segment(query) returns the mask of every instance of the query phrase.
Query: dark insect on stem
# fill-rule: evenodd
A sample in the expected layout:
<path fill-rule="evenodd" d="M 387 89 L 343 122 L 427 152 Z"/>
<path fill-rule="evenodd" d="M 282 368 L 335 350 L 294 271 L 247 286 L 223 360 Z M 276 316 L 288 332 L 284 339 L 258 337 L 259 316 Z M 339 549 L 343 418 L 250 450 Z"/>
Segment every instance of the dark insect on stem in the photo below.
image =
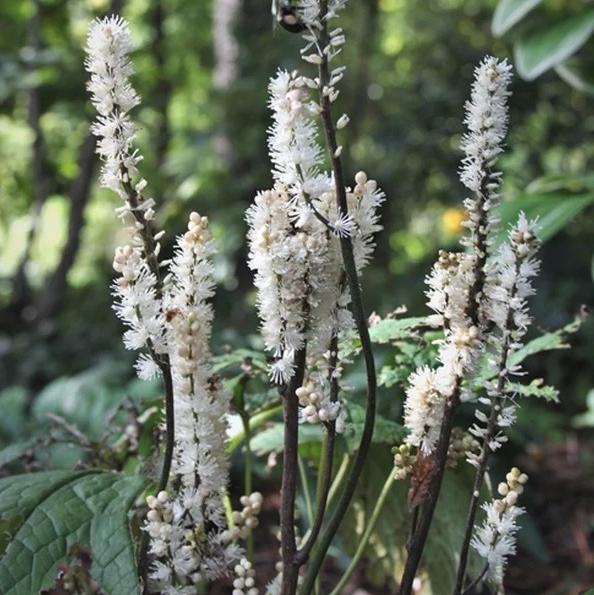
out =
<path fill-rule="evenodd" d="M 291 33 L 300 33 L 306 30 L 306 25 L 300 21 L 300 18 L 297 10 L 290 0 L 273 0 L 272 5 L 272 12 L 274 19 L 274 25 L 275 27 L 279 25 L 287 31 Z"/>

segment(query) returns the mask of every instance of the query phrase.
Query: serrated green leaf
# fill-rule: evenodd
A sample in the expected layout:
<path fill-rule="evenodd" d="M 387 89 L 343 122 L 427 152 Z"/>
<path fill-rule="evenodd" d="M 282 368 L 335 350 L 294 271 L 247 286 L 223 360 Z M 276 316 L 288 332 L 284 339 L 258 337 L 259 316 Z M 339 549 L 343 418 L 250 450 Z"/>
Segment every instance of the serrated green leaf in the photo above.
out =
<path fill-rule="evenodd" d="M 509 362 L 509 366 L 515 366 L 522 363 L 527 357 L 543 352 L 562 349 L 567 349 L 571 346 L 567 342 L 567 336 L 578 331 L 582 323 L 578 318 L 562 328 L 552 332 L 544 334 L 530 341 L 516 352 L 511 355 Z"/>
<path fill-rule="evenodd" d="M 91 573 L 105 593 L 138 594 L 137 573 L 133 548 L 128 525 L 128 510 L 145 482 L 139 477 L 122 477 L 113 473 L 89 471 L 85 472 L 50 472 L 18 476 L 0 480 L 0 519 L 8 518 L 17 514 L 22 515 L 23 522 L 14 535 L 0 561 L 0 591 L 5 595 L 30 595 L 50 586 L 55 576 L 57 564 L 66 557 L 73 544 L 81 544 L 90 548 L 93 558 Z"/>
<path fill-rule="evenodd" d="M 539 4 L 543 0 L 500 0 L 494 13 L 491 27 L 492 31 L 495 36 L 501 36 L 505 33 L 521 20 Z"/>
<path fill-rule="evenodd" d="M 379 343 L 387 343 L 417 336 L 419 330 L 427 326 L 427 321 L 426 317 L 412 317 L 410 318 L 390 318 L 384 319 L 373 325 L 369 331 L 372 342 Z"/>
<path fill-rule="evenodd" d="M 570 17 L 542 31 L 538 31 L 518 40 L 514 47 L 515 62 L 519 75 L 526 80 L 533 80 L 548 70 L 565 61 L 581 48 L 590 37 L 594 29 L 594 10 L 589 10 L 581 14 Z"/>
<path fill-rule="evenodd" d="M 519 383 L 508 383 L 506 386 L 506 392 L 510 393 L 514 393 L 520 396 L 533 396 L 538 398 L 542 398 L 548 401 L 557 402 L 559 401 L 559 391 L 555 388 L 551 386 L 543 384 L 542 379 L 534 379 L 531 383 L 527 384 Z"/>

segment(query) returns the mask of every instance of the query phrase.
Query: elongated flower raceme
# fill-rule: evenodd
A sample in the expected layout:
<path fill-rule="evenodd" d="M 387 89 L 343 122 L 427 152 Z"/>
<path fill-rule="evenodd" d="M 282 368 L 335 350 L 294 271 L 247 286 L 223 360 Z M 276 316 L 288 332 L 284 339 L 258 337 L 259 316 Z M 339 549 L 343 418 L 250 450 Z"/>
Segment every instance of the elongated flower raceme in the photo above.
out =
<path fill-rule="evenodd" d="M 354 328 L 348 307 L 350 299 L 344 283 L 339 241 L 339 235 L 351 236 L 358 270 L 362 270 L 371 257 L 374 248 L 373 235 L 381 229 L 377 211 L 385 197 L 374 180 L 368 180 L 364 171 L 357 174 L 354 187 L 348 194 L 350 210 L 348 216 L 340 216 L 337 211 L 334 184 L 330 175 L 323 170 L 323 152 L 317 141 L 317 106 L 309 97 L 303 77 L 281 71 L 270 82 L 270 104 L 273 114 L 273 124 L 269 131 L 269 148 L 276 184 L 273 190 L 259 193 L 246 215 L 250 228 L 248 236 L 250 247 L 249 266 L 254 270 L 263 335 L 266 346 L 277 359 L 271 370 L 274 381 L 284 383 L 293 375 L 292 358 L 296 350 L 301 349 L 307 340 L 310 359 L 318 360 L 327 350 L 332 337 Z"/>
<path fill-rule="evenodd" d="M 223 505 L 223 497 L 228 481 L 228 457 L 226 453 L 227 418 L 230 396 L 223 390 L 221 382 L 212 372 L 209 343 L 213 313 L 208 300 L 213 294 L 212 266 L 210 260 L 214 250 L 206 218 L 192 212 L 188 225 L 188 231 L 178 238 L 175 254 L 170 265 L 171 274 L 166 287 L 165 306 L 168 342 L 171 348 L 170 359 L 173 371 L 174 399 L 176 426 L 174 458 L 172 467 L 173 483 L 179 485 L 178 493 L 168 496 L 171 517 L 168 521 L 161 515 L 154 521 L 149 517 L 146 529 L 152 537 L 151 552 L 155 558 L 151 572 L 152 588 L 159 592 L 195 584 L 200 580 L 212 580 L 228 573 L 239 554 L 238 547 L 229 544 Z"/>
<path fill-rule="evenodd" d="M 115 252 L 114 267 L 121 275 L 115 284 L 116 310 L 128 328 L 124 336 L 125 347 L 136 350 L 145 349 L 136 365 L 140 378 L 149 378 L 159 371 L 171 376 L 173 411 L 167 411 L 168 422 L 175 418 L 171 466 L 173 491 L 163 490 L 148 499 L 149 511 L 144 528 L 150 536 L 149 551 L 152 557 L 149 575 L 149 590 L 155 593 L 178 594 L 196 592 L 196 585 L 227 574 L 239 558 L 239 548 L 230 541 L 223 508 L 223 498 L 228 482 L 228 461 L 225 442 L 230 399 L 217 376 L 212 373 L 209 343 L 213 312 L 208 300 L 213 294 L 211 257 L 214 249 L 206 218 L 192 212 L 186 233 L 178 238 L 173 259 L 168 263 L 159 261 L 161 232 L 153 232 L 154 201 L 143 196 L 146 182 L 138 177 L 137 164 L 142 158 L 133 148 L 135 129 L 128 112 L 140 102 L 128 79 L 133 70 L 128 57 L 130 46 L 128 24 L 118 16 L 92 22 L 89 29 L 86 68 L 92 75 L 88 87 L 99 116 L 92 129 L 99 138 L 97 150 L 102 159 L 101 183 L 118 194 L 125 203 L 116 211 L 131 233 L 129 243 Z M 169 274 L 162 280 L 160 268 L 169 265 Z"/>
<path fill-rule="evenodd" d="M 486 331 L 489 325 L 486 312 L 487 304 L 485 289 L 489 272 L 488 257 L 497 220 L 493 213 L 499 197 L 498 192 L 500 174 L 493 169 L 502 150 L 507 129 L 507 101 L 512 70 L 507 62 L 488 57 L 476 68 L 470 101 L 467 103 L 465 120 L 468 130 L 462 140 L 462 149 L 465 154 L 460 172 L 461 181 L 473 194 L 464 201 L 466 216 L 464 224 L 467 232 L 460 242 L 467 252 L 453 253 L 441 252 L 431 274 L 426 278 L 428 305 L 435 313 L 433 318 L 441 323 L 445 334 L 438 351 L 439 366 L 433 375 L 431 398 L 421 397 L 424 393 L 417 388 L 419 378 L 427 377 L 427 371 L 411 376 L 405 409 L 405 424 L 409 430 L 408 443 L 430 453 L 435 447 L 442 421 L 438 413 L 445 408 L 437 406 L 438 394 L 445 400 L 464 396 L 463 383 L 473 374 L 478 356 L 486 345 Z"/>
<path fill-rule="evenodd" d="M 114 285 L 115 309 L 118 315 L 129 328 L 124 337 L 126 348 L 136 350 L 147 350 L 138 358 L 137 369 L 141 378 L 149 378 L 159 371 L 155 357 L 166 352 L 165 323 L 160 300 L 162 291 L 158 259 L 163 232 L 155 232 L 151 223 L 154 217 L 154 200 L 145 198 L 142 194 L 147 182 L 140 178 L 134 185 L 132 180 L 138 176 L 137 164 L 143 158 L 133 147 L 135 127 L 128 114 L 141 101 L 129 81 L 133 68 L 128 57 L 131 47 L 129 27 L 118 15 L 91 22 L 88 33 L 85 66 L 90 75 L 87 87 L 99 116 L 92 126 L 92 131 L 98 138 L 97 151 L 102 161 L 100 181 L 103 186 L 116 192 L 125 203 L 115 210 L 129 232 L 128 244 L 118 249 L 114 259 L 114 269 L 122 275 Z"/>
<path fill-rule="evenodd" d="M 506 564 L 509 556 L 516 553 L 515 536 L 518 530 L 516 519 L 525 511 L 516 505 L 519 495 L 523 492 L 524 486 L 528 479 L 527 475 L 520 472 L 515 466 L 506 476 L 506 482 L 499 483 L 498 492 L 501 497 L 484 504 L 483 508 L 486 514 L 486 518 L 483 524 L 472 538 L 471 545 L 488 564 L 488 577 L 498 585 L 502 583 Z"/>
<path fill-rule="evenodd" d="M 487 276 L 485 314 L 494 326 L 489 341 L 490 363 L 495 372 L 493 379 L 488 381 L 485 386 L 487 395 L 482 401 L 497 409 L 492 412 L 493 419 L 489 420 L 486 414 L 479 409 L 475 412 L 478 422 L 469 430 L 477 437 L 486 440 L 485 448 L 491 451 L 497 450 L 507 438 L 501 430 L 510 426 L 515 421 L 515 390 L 510 377 L 522 374 L 521 365 L 510 365 L 510 359 L 523 345 L 523 340 L 531 321 L 527 300 L 535 292 L 531 281 L 539 273 L 539 263 L 535 256 L 539 243 L 536 233 L 537 221 L 529 221 L 522 212 L 517 223 L 510 230 L 507 242 L 502 245 L 492 263 Z M 469 462 L 479 467 L 477 454 L 470 454 Z"/>

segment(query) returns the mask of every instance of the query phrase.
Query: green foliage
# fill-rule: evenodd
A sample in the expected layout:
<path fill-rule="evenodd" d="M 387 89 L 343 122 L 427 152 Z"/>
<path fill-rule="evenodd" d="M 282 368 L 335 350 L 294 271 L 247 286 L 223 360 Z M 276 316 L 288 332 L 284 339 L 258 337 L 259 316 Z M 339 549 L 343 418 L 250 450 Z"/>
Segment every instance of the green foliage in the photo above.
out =
<path fill-rule="evenodd" d="M 594 11 L 587 11 L 582 14 L 567 18 L 545 30 L 537 32 L 519 40 L 515 47 L 515 60 L 519 75 L 528 80 L 533 80 L 548 70 L 562 63 L 569 58 L 582 47 L 591 36 L 594 29 Z"/>
<path fill-rule="evenodd" d="M 473 474 L 469 467 L 447 471 L 426 548 L 423 595 L 450 595 L 453 588 L 459 549 L 461 544 Z M 407 502 L 408 482 L 398 480 L 393 487 L 364 554 L 367 560 L 366 571 L 370 581 L 379 586 L 389 585 L 389 591 L 393 590 L 401 575 L 410 520 Z M 352 554 L 355 550 L 386 478 L 387 470 L 391 469 L 391 455 L 389 449 L 375 445 L 371 452 L 353 502 L 340 533 L 346 551 Z M 480 561 L 471 553 L 469 569 L 470 576 L 476 576 L 480 571 Z"/>
<path fill-rule="evenodd" d="M 542 2 L 542 0 L 501 0 L 497 6 L 493 16 L 492 25 L 492 31 L 495 36 L 500 36 L 504 34 L 527 15 L 527 14 Z"/>
<path fill-rule="evenodd" d="M 105 593 L 138 593 L 137 574 L 134 550 L 129 528 L 129 509 L 144 485 L 143 479 L 96 471 L 78 472 L 54 471 L 15 476 L 0 480 L 0 521 L 4 530 L 3 553 L 0 559 L 0 591 L 5 595 L 30 595 L 53 584 L 58 562 L 65 559 L 74 544 L 89 546 L 92 557 L 91 573 Z"/>
<path fill-rule="evenodd" d="M 517 69 L 521 77 L 527 80 L 533 80 L 553 68 L 566 83 L 581 92 L 590 94 L 594 93 L 594 70 L 592 62 L 586 53 L 582 56 L 576 55 L 590 40 L 594 31 L 594 11 L 585 9 L 575 14 L 560 17 L 556 14 L 544 22 L 535 17 L 534 21 L 538 25 L 533 25 L 532 19 L 528 19 L 528 26 L 522 27 L 516 36 L 514 46 L 514 56 Z M 502 36 L 519 23 L 525 24 L 525 17 L 540 4 L 541 0 L 500 0 L 492 18 L 492 30 L 495 36 Z"/>

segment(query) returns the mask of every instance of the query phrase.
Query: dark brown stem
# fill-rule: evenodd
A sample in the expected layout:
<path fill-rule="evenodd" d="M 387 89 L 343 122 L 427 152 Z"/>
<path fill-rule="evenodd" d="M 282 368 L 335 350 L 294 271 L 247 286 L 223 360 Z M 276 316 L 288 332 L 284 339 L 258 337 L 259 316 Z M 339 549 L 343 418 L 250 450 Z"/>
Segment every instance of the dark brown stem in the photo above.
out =
<path fill-rule="evenodd" d="M 325 530 L 322 532 L 318 546 L 305 575 L 301 591 L 303 595 L 310 595 L 328 549 L 344 517 L 354 493 L 368 453 L 373 433 L 375 418 L 377 385 L 374 359 L 354 256 L 352 243 L 350 237 L 339 237 L 344 267 L 351 298 L 351 308 L 360 339 L 366 368 L 367 384 L 367 405 L 363 430 L 358 450 L 342 493 Z M 337 152 L 338 146 L 329 97 L 323 93 L 323 88 L 328 85 L 330 79 L 329 66 L 326 54 L 323 54 L 319 70 L 319 91 L 322 123 L 335 182 L 335 189 L 339 216 L 348 215 L 348 206 L 341 159 Z M 328 44 L 327 20 L 322 17 L 322 29 L 320 33 L 319 41 L 322 48 Z M 322 15 L 327 14 L 327 0 L 320 2 Z"/>
<path fill-rule="evenodd" d="M 506 377 L 503 371 L 507 363 L 510 347 L 510 333 L 513 326 L 513 310 L 509 307 L 506 322 L 507 334 L 504 339 L 499 365 L 496 395 L 492 402 L 486 430 L 481 449 L 478 468 L 476 472 L 465 528 L 453 595 L 460 595 L 463 588 L 471 539 L 474 528 L 474 524 L 480 501 L 480 494 L 488 464 L 488 458 L 491 450 L 490 444 L 498 428 L 497 421 L 505 399 L 503 395 L 505 386 Z M 514 286 L 511 291 L 510 300 L 514 298 L 517 290 Z M 519 275 L 519 264 L 516 262 L 516 274 Z"/>
<path fill-rule="evenodd" d="M 455 412 L 459 398 L 459 387 L 446 403 L 438 442 L 435 448 L 435 466 L 429 484 L 428 499 L 419 514 L 416 530 L 412 536 L 408 549 L 408 555 L 399 591 L 399 595 L 410 595 L 417 570 L 422 554 L 438 499 L 447 459 L 447 455 Z"/>
<path fill-rule="evenodd" d="M 456 380 L 456 384 L 453 392 L 446 403 L 438 442 L 435 447 L 435 463 L 429 485 L 428 498 L 419 514 L 419 519 L 416 530 L 411 539 L 400 588 L 399 595 L 410 595 L 414 581 L 424 548 L 440 493 L 447 459 L 447 455 L 455 413 L 459 400 L 463 377 L 459 376 Z M 484 164 L 486 174 L 475 197 L 476 203 L 475 208 L 480 212 L 479 221 L 475 229 L 474 254 L 476 260 L 473 267 L 474 275 L 473 282 L 469 289 L 468 299 L 465 312 L 470 321 L 475 327 L 480 328 L 481 322 L 481 312 L 480 308 L 485 280 L 485 269 L 488 253 L 489 212 L 483 207 L 490 194 L 488 185 L 492 180 L 492 174 L 488 164 Z M 447 329 L 447 321 L 443 324 Z"/>
<path fill-rule="evenodd" d="M 306 346 L 295 353 L 294 360 L 295 371 L 283 395 L 284 442 L 280 514 L 281 536 L 281 557 L 283 565 L 281 589 L 281 595 L 292 595 L 296 594 L 299 567 L 296 557 L 295 524 L 295 503 L 298 474 L 298 412 L 299 404 L 296 390 L 303 384 L 306 356 Z"/>
<path fill-rule="evenodd" d="M 483 568 L 481 572 L 463 592 L 462 595 L 471 595 L 473 590 L 483 579 L 487 573 L 489 568 L 487 563 Z"/>
<path fill-rule="evenodd" d="M 297 561 L 300 566 L 306 563 L 310 553 L 320 533 L 325 515 L 332 478 L 332 473 L 336 433 L 336 421 L 326 424 L 326 435 L 324 440 L 320 468 L 318 472 L 320 473 L 319 488 L 316 505 L 316 514 L 307 541 L 297 553 Z M 336 402 L 338 395 L 338 382 L 335 373 L 338 355 L 338 342 L 337 337 L 333 337 L 330 346 L 330 364 L 329 368 L 330 392 L 330 402 Z"/>

